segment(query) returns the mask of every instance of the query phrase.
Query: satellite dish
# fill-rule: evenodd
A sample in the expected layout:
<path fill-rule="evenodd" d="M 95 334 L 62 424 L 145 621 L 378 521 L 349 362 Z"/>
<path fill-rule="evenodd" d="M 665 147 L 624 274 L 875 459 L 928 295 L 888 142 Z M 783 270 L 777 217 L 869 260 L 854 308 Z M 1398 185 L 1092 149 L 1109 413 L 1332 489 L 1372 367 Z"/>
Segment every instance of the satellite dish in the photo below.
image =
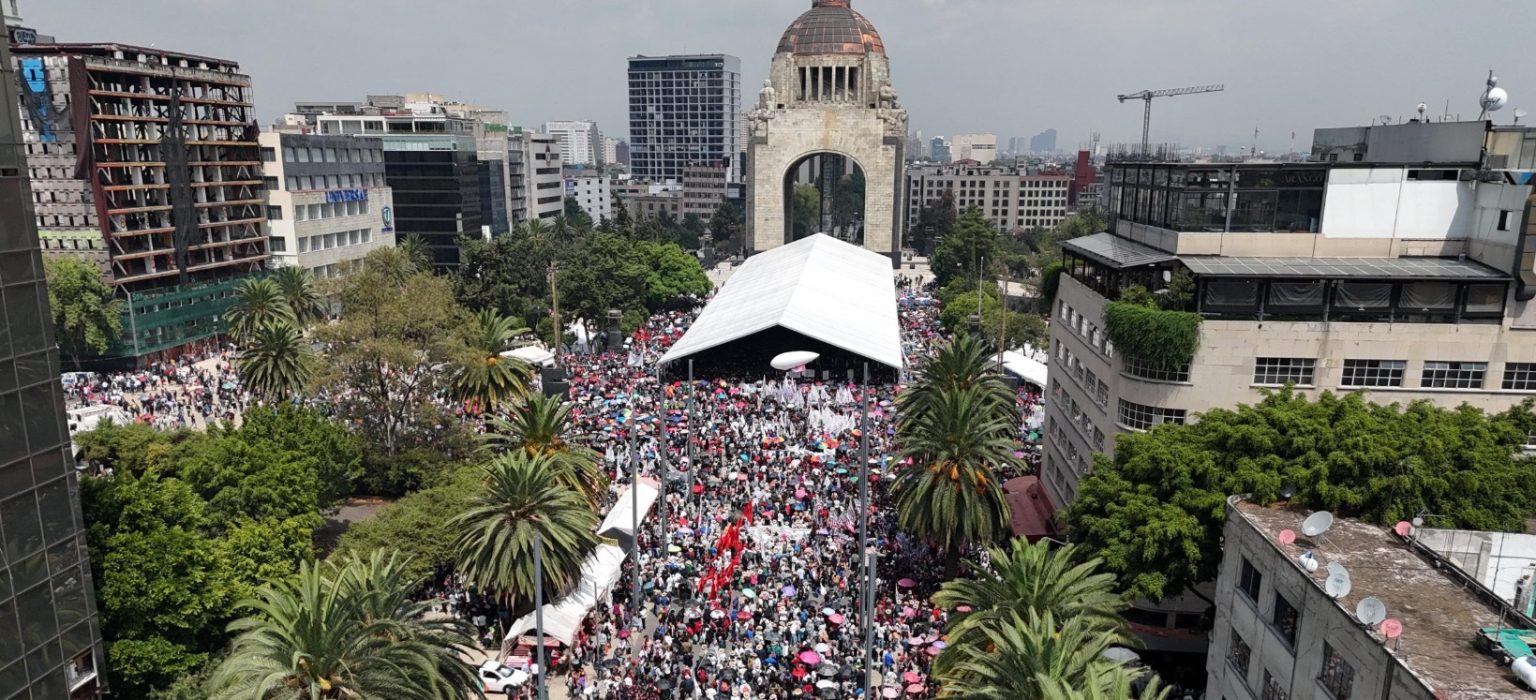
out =
<path fill-rule="evenodd" d="M 1519 124 L 1519 120 L 1529 115 L 1529 112 L 1523 109 L 1517 108 L 1513 110 L 1514 123 Z"/>
<path fill-rule="evenodd" d="M 1417 113 L 1418 111 L 1420 121 L 1427 121 L 1426 116 L 1427 104 L 1422 102 L 1416 106 Z"/>
<path fill-rule="evenodd" d="M 1386 607 L 1384 603 L 1375 597 L 1367 597 L 1358 603 L 1356 609 L 1356 616 L 1360 622 L 1368 626 L 1373 626 L 1386 619 Z"/>
<path fill-rule="evenodd" d="M 1325 592 L 1331 597 L 1337 599 L 1342 598 L 1350 592 L 1352 588 L 1352 582 L 1347 572 L 1330 573 L 1324 584 Z"/>
<path fill-rule="evenodd" d="M 1411 523 L 1414 528 L 1418 528 L 1423 527 L 1424 523 L 1424 518 L 1420 516 L 1417 516 L 1412 519 Z"/>
<path fill-rule="evenodd" d="M 1328 531 L 1334 523 L 1334 516 L 1329 511 L 1319 511 L 1307 517 L 1302 525 L 1302 533 L 1309 538 L 1314 538 Z"/>
<path fill-rule="evenodd" d="M 1488 112 L 1492 112 L 1499 111 L 1507 105 L 1509 99 L 1507 91 L 1502 88 L 1492 87 L 1485 93 L 1480 101 L 1482 108 Z"/>
<path fill-rule="evenodd" d="M 1279 495 L 1282 500 L 1290 501 L 1298 492 L 1298 488 L 1294 485 L 1290 485 L 1288 484 L 1280 490 Z"/>
<path fill-rule="evenodd" d="M 1392 120 L 1391 115 L 1382 114 L 1379 118 L 1380 122 L 1384 125 L 1390 125 Z"/>
<path fill-rule="evenodd" d="M 1411 534 L 1413 528 L 1412 524 L 1406 521 L 1400 521 L 1393 527 L 1394 531 L 1398 536 L 1406 538 Z"/>
<path fill-rule="evenodd" d="M 814 361 L 819 358 L 819 353 L 808 351 L 793 351 L 780 354 L 774 357 L 770 363 L 773 368 L 782 371 L 789 371 Z"/>
<path fill-rule="evenodd" d="M 1285 545 L 1290 545 L 1294 543 L 1296 539 L 1296 533 L 1290 529 L 1283 529 L 1278 534 L 1278 540 Z"/>
<path fill-rule="evenodd" d="M 1348 571 L 1343 565 L 1337 562 L 1331 562 L 1326 566 L 1330 576 L 1340 575 L 1343 576 L 1348 577 Z"/>
<path fill-rule="evenodd" d="M 1384 637 L 1388 639 L 1395 639 L 1401 636 L 1403 629 L 1403 625 L 1398 619 L 1386 619 L 1380 625 L 1380 629 Z"/>

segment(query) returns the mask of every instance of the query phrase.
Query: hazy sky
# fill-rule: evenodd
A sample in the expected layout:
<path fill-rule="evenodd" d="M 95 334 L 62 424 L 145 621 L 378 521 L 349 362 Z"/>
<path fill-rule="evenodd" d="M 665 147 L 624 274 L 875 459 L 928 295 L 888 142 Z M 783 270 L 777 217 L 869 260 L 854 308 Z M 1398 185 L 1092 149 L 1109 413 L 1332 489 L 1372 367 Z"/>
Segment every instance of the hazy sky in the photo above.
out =
<path fill-rule="evenodd" d="M 915 128 L 930 135 L 994 131 L 1002 141 L 1056 127 L 1061 149 L 1072 148 L 1097 130 L 1106 142 L 1140 141 L 1141 104 L 1118 104 L 1116 93 L 1224 82 L 1227 92 L 1154 102 L 1152 139 L 1186 144 L 1247 146 L 1256 127 L 1261 149 L 1286 150 L 1293 130 L 1302 149 L 1315 127 L 1366 124 L 1379 114 L 1408 118 L 1421 100 L 1436 117 L 1446 109 L 1473 120 L 1487 69 L 1495 68 L 1512 104 L 1494 118 L 1508 124 L 1515 106 L 1536 112 L 1536 67 L 1530 62 L 1529 31 L 1536 26 L 1536 1 L 1519 0 L 853 0 L 882 33 L 892 64 L 894 82 Z M 518 124 L 533 125 L 552 119 L 596 119 L 611 136 L 627 133 L 625 58 L 637 54 L 726 52 L 743 59 L 745 103 L 754 101 L 783 28 L 811 4 L 806 0 L 20 0 L 27 24 L 62 40 L 139 43 L 236 60 L 253 76 L 259 116 L 266 125 L 298 100 L 361 100 L 364 94 L 429 91 L 505 109 Z"/>

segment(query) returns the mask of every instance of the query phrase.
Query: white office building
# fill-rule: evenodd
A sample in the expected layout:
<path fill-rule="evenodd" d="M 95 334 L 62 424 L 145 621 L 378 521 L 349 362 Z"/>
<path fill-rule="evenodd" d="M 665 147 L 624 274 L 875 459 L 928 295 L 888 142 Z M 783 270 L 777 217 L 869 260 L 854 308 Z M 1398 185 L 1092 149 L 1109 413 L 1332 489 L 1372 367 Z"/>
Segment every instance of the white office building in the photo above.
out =
<path fill-rule="evenodd" d="M 565 186 L 560 139 L 554 135 L 513 127 L 508 139 L 509 186 L 512 192 L 510 215 L 514 224 L 534 219 L 549 220 L 563 214 Z"/>
<path fill-rule="evenodd" d="M 952 161 L 957 162 L 965 160 L 972 160 L 984 165 L 991 163 L 998 159 L 998 139 L 996 134 L 957 134 L 950 139 Z"/>
<path fill-rule="evenodd" d="M 543 131 L 558 139 L 562 161 L 565 165 L 580 166 L 595 166 L 603 164 L 604 148 L 604 140 L 595 121 L 553 121 L 545 123 Z"/>
<path fill-rule="evenodd" d="M 344 276 L 349 266 L 379 248 L 395 245 L 393 191 L 386 183 L 384 147 L 379 138 L 268 132 L 257 137 L 262 150 L 263 172 L 267 185 L 268 202 L 267 213 L 272 258 L 280 265 L 307 268 L 319 279 Z"/>
<path fill-rule="evenodd" d="M 565 196 L 569 199 L 575 199 L 584 212 L 596 223 L 614 219 L 613 202 L 608 178 L 600 173 L 590 172 L 568 176 L 565 181 L 566 185 Z"/>

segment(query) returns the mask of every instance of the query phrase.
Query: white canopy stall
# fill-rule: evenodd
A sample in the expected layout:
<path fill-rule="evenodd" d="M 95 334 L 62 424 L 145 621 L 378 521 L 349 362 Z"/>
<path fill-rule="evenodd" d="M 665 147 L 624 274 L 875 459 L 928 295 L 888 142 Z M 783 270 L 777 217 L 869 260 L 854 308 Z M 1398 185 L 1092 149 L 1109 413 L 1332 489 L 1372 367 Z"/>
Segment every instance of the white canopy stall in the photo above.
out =
<path fill-rule="evenodd" d="M 639 520 L 642 524 L 659 497 L 658 481 L 642 477 L 635 495 L 626 487 L 596 533 L 605 540 L 583 561 L 581 581 L 573 591 L 558 601 L 547 604 L 543 607 L 545 635 L 567 645 L 572 644 L 584 618 L 597 604 L 611 593 L 621 574 L 623 562 L 633 544 L 634 509 L 633 500 L 638 497 L 640 509 Z M 507 631 L 504 648 L 515 645 L 517 639 L 535 629 L 536 613 L 530 612 L 514 622 Z"/>

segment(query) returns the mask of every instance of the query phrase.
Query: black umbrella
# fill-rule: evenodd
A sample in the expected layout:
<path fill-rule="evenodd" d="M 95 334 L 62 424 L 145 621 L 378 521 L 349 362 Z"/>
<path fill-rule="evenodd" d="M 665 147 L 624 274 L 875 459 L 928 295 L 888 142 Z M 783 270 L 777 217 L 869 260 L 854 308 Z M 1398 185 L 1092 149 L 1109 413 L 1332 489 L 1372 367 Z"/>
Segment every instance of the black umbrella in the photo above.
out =
<path fill-rule="evenodd" d="M 831 687 L 829 688 L 823 688 L 818 691 L 818 695 L 823 698 L 831 699 L 837 697 L 840 691 L 835 687 Z"/>
<path fill-rule="evenodd" d="M 844 667 L 836 673 L 839 680 L 852 680 L 856 674 L 851 667 Z"/>
<path fill-rule="evenodd" d="M 664 690 L 668 690 L 674 687 L 674 683 L 672 679 L 668 678 L 661 678 L 654 683 L 655 687 Z"/>
<path fill-rule="evenodd" d="M 836 676 L 840 669 L 836 664 L 825 663 L 818 670 L 819 674 L 826 677 Z"/>
<path fill-rule="evenodd" d="M 730 681 L 735 678 L 735 670 L 732 668 L 724 668 L 719 671 L 718 676 L 721 680 Z"/>

